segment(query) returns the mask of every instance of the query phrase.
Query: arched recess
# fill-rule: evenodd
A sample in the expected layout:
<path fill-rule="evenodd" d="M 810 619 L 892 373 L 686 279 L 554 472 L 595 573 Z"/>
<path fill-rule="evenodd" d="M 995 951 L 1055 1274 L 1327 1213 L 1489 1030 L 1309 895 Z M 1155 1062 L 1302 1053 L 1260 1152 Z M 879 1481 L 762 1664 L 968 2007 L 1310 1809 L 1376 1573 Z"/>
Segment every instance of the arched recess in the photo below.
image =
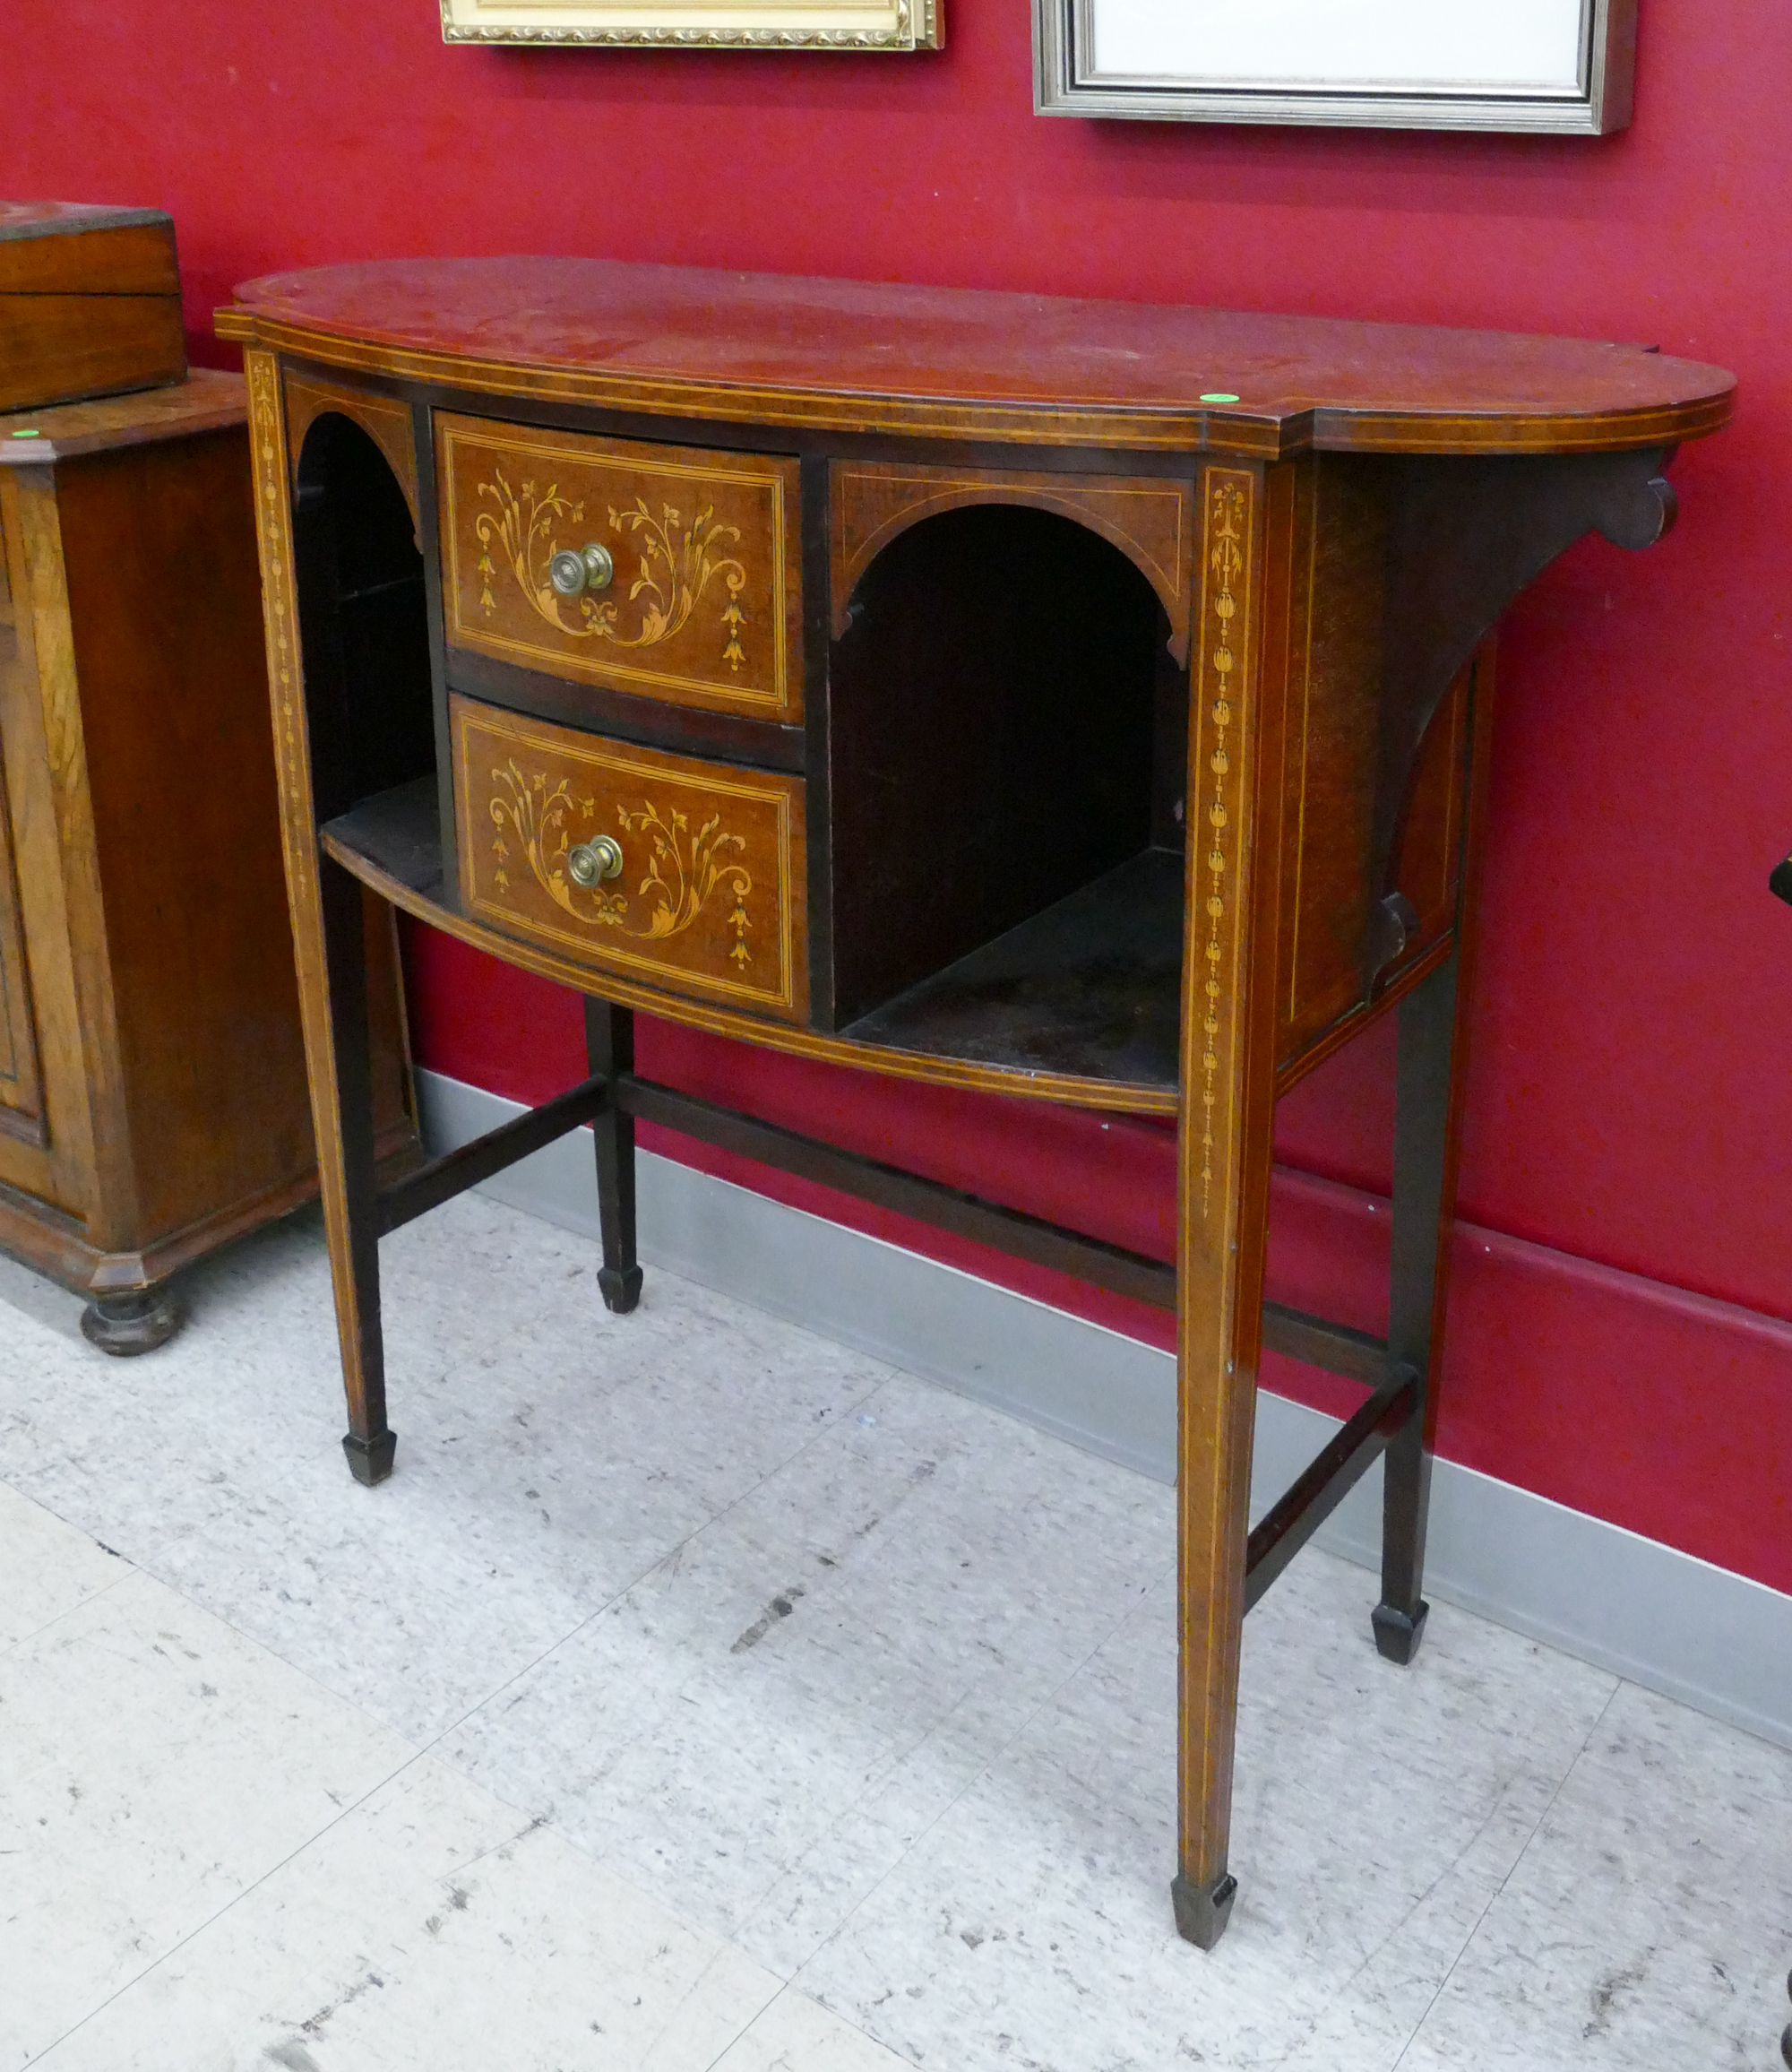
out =
<path fill-rule="evenodd" d="M 411 514 L 413 537 L 420 548 L 420 513 L 415 441 L 410 410 L 399 400 L 306 373 L 288 370 L 283 379 L 289 446 L 296 488 L 299 479 L 299 462 L 310 427 L 318 417 L 332 412 L 346 417 L 371 438 L 385 459 L 403 493 Z"/>
<path fill-rule="evenodd" d="M 1187 675 L 1170 654 L 1168 617 L 1156 588 L 1124 553 L 1084 523 L 1007 498 L 952 508 L 900 528 L 864 568 L 829 661 L 829 757 L 832 993 L 837 1025 L 844 1026 L 1081 890 L 1150 858 L 1144 873 L 1174 909 L 1167 931 L 1171 956 L 1179 949 L 1182 810 L 1185 760 Z"/>
<path fill-rule="evenodd" d="M 1001 471 L 949 471 L 903 464 L 837 462 L 831 471 L 832 631 L 837 639 L 844 632 L 849 596 L 874 557 L 911 526 L 947 511 L 986 504 L 1020 505 L 1055 513 L 1093 531 L 1125 555 L 1151 583 L 1166 610 L 1170 652 L 1187 664 L 1194 527 L 1192 485 L 1173 479 L 1047 474 Z"/>
<path fill-rule="evenodd" d="M 295 467 L 294 535 L 299 577 L 300 629 L 314 807 L 321 823 L 381 792 L 434 774 L 437 760 L 424 573 L 411 508 L 400 479 L 370 433 L 341 413 L 325 410 L 308 424 Z"/>

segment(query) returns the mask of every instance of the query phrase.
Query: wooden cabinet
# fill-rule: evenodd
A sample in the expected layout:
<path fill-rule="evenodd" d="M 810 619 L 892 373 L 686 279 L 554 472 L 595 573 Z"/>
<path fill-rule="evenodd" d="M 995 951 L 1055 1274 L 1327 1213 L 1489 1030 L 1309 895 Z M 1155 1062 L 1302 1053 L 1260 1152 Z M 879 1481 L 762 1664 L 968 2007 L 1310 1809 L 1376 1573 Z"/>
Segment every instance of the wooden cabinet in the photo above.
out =
<path fill-rule="evenodd" d="M 90 1296 L 83 1326 L 109 1351 L 146 1351 L 175 1327 L 168 1281 L 181 1267 L 315 1191 L 314 1140 L 281 872 L 242 381 L 211 374 L 134 395 L 0 418 L 0 1246 Z M 414 1139 L 391 931 L 375 930 L 375 1081 L 382 1144 L 395 1153 Z"/>

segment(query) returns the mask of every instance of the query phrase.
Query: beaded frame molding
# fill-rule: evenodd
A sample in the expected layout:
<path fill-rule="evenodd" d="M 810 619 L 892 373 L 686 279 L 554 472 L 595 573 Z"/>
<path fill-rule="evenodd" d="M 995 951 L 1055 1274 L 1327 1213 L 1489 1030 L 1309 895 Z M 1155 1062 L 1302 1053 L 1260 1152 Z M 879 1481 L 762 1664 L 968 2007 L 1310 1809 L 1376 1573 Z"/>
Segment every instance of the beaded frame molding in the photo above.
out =
<path fill-rule="evenodd" d="M 440 0 L 444 41 L 495 44 L 581 44 L 604 47 L 763 48 L 904 52 L 940 48 L 944 39 L 941 0 Z"/>

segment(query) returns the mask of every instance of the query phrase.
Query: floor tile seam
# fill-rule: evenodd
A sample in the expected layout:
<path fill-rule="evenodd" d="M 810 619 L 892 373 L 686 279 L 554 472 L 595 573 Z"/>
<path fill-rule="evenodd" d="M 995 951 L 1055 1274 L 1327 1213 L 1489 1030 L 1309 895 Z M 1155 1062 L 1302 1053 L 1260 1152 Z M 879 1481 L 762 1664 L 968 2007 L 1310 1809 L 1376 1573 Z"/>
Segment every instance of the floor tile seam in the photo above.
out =
<path fill-rule="evenodd" d="M 0 1490 L 44 1513 L 67 1530 L 76 1534 L 108 1558 L 126 1563 L 127 1567 L 139 1567 L 118 1550 L 108 1545 L 85 1526 L 66 1516 L 41 1497 L 24 1488 L 10 1477 L 0 1478 Z"/>
<path fill-rule="evenodd" d="M 847 1927 L 926 1840 L 991 1773 L 1002 1757 L 1016 1746 L 1035 1722 L 1082 1672 L 1139 1608 L 1133 1605 L 1109 1631 L 1017 1721 L 1011 1732 L 998 1741 L 947 1802 L 910 1839 L 789 1977 L 794 1986 L 844 1932 Z M 943 1720 L 933 1732 L 943 1731 Z"/>
<path fill-rule="evenodd" d="M 423 1749 L 416 1760 L 427 1757 L 451 1769 L 457 1777 L 495 1804 L 515 1814 L 524 1823 L 519 1829 L 458 1863 L 444 1877 L 458 1881 L 478 1864 L 538 1832 L 547 1833 L 646 1906 L 666 1916 L 677 1928 L 714 1946 L 701 1972 L 678 2004 L 681 2007 L 725 1955 L 734 1955 L 775 1981 L 773 1990 L 722 2048 L 724 2056 L 790 1983 L 776 1968 L 753 1955 L 728 1930 L 702 1922 L 637 1881 L 615 1859 L 592 1849 L 562 1826 L 553 1815 L 532 1812 L 465 1770 L 450 1756 L 435 1756 L 432 1749 Z"/>
<path fill-rule="evenodd" d="M 550 1827 L 560 1840 L 635 1892 L 642 1891 L 614 1858 L 589 1845 L 558 1819 L 556 1808 L 544 1812 L 498 1790 L 444 1743 L 497 1698 L 591 1626 L 714 1521 L 711 1520 L 656 1559 L 570 1631 L 447 1725 L 418 1750 L 449 1766 L 461 1779 L 488 1793 L 497 1803 L 506 1806 L 533 1827 Z M 702 1927 L 675 1913 L 685 1925 L 729 1942 L 734 1940 L 727 1930 Z M 761 1965 L 785 1983 L 789 1982 L 769 1965 Z M 674 1912 L 663 1899 L 653 1902 Z"/>
<path fill-rule="evenodd" d="M 468 1781 L 491 1792 L 492 1797 L 538 1825 L 551 1826 L 561 1839 L 634 1889 L 638 1889 L 611 1858 L 588 1845 L 561 1824 L 551 1812 L 545 1815 L 498 1791 L 442 1744 L 477 1714 L 487 1708 L 500 1695 L 530 1674 L 553 1654 L 570 1643 L 626 1597 L 658 1569 L 678 1555 L 755 1492 L 748 1489 L 722 1511 L 705 1520 L 664 1553 L 659 1555 L 568 1632 L 545 1648 L 540 1654 L 524 1665 L 421 1747 L 419 1753 L 434 1754 Z M 1012 1747 L 1039 1712 L 1048 1705 L 1140 1610 L 1152 1585 L 1142 1586 L 1137 1597 L 1087 1654 L 1073 1664 L 1062 1677 L 1038 1698 L 1008 1736 L 999 1741 L 963 1787 L 970 1790 L 993 1762 Z M 862 1807 L 868 1794 L 884 1783 L 899 1768 L 946 1730 L 953 1715 L 975 1696 L 978 1685 L 975 1681 L 965 1688 L 935 1723 L 881 1765 L 866 1792 L 859 1795 L 825 1831 L 824 1836 L 834 1833 Z M 754 1487 L 755 1490 L 840 1425 L 838 1420 L 833 1424 L 816 1433 L 780 1467 L 772 1470 Z M 787 1874 L 780 1873 L 754 1897 L 754 1904 L 761 1904 Z M 873 1400 L 889 1383 L 882 1381 L 857 1403 Z M 925 1827 L 907 1848 L 911 1848 L 929 1831 Z M 941 1812 L 942 1818 L 957 1801 L 956 1798 Z M 780 1981 L 787 1986 L 794 1981 L 795 1973 Z M 1174 1563 L 1160 1568 L 1160 1575 L 1173 1570 Z M 731 1941 L 727 1930 L 706 1930 L 721 1933 Z M 900 1856 L 889 1869 L 894 1869 L 902 1860 Z"/>
<path fill-rule="evenodd" d="M 427 1752 L 432 1745 L 395 1726 L 351 1696 L 339 1690 L 312 1670 L 289 1658 L 223 1611 L 215 1609 L 145 1561 L 134 1561 L 130 1576 L 119 1578 L 97 1595 L 108 1594 L 124 1583 L 140 1576 L 177 1596 L 185 1606 L 222 1627 L 245 1645 L 304 1681 L 332 1702 L 353 1713 L 370 1728 L 402 1744 L 408 1750 L 407 1761 Z"/>
<path fill-rule="evenodd" d="M 125 1563 L 124 1571 L 41 1624 L 18 1636 L 0 1647 L 0 1662 L 4 1662 L 14 1651 L 40 1639 L 63 1622 L 94 1605 L 136 1576 L 146 1573 L 140 1565 L 130 1562 L 126 1557 L 114 1557 Z"/>
<path fill-rule="evenodd" d="M 397 1766 L 374 1780 L 358 1795 L 343 1804 L 336 1813 L 164 1950 L 116 1988 L 38 2053 L 22 2062 L 20 2072 L 41 2062 L 127 1992 L 137 1987 L 308 1851 L 421 1760 L 426 1751 L 414 1748 Z"/>
<path fill-rule="evenodd" d="M 714 2072 L 753 2027 L 766 2017 L 782 1999 L 795 1992 L 816 2006 L 825 2005 L 789 1981 L 780 1981 L 778 1990 L 765 2004 L 703 2068 L 703 2072 Z M 836 2009 L 825 2008 L 826 2012 L 845 2027 L 860 2035 L 873 2050 L 887 2050 L 859 2024 L 840 2015 Z M 780 2062 L 788 2066 L 788 2058 Z M 779 2072 L 779 2068 L 773 2068 L 771 2072 Z"/>
<path fill-rule="evenodd" d="M 659 1569 L 680 1555 L 734 1507 L 732 1504 L 724 1510 L 705 1518 L 668 1548 L 655 1556 L 565 1631 L 547 1644 L 537 1655 L 521 1665 L 419 1746 L 421 1753 L 435 1753 L 447 1739 L 607 1615 Z M 439 1757 L 472 1782 L 484 1783 L 447 1751 Z M 528 1814 L 530 1809 L 494 1793 L 518 1811 Z"/>
<path fill-rule="evenodd" d="M 1050 1705 L 1142 1610 L 1155 1584 L 1142 1586 L 1135 1599 L 1092 1648 L 1035 1700 L 1009 1734 L 995 1742 L 960 1791 L 935 1817 L 942 1818 L 996 1763 L 1020 1742 L 1035 1719 Z M 861 1811 L 872 1796 L 920 1752 L 948 1731 L 955 1716 L 976 1697 L 984 1679 L 975 1678 L 961 1689 L 932 1723 L 883 1762 L 863 1792 L 834 1818 L 797 1861 L 800 1862 Z M 932 1822 L 919 1831 L 883 1874 L 886 1878 L 937 1823 Z M 753 1906 L 762 1905 L 790 1873 L 782 1871 L 754 1896 Z M 791 1975 L 791 1981 L 833 1938 L 831 1934 Z M 838 1934 L 857 1905 L 835 1926 Z M 878 1886 L 874 1884 L 857 1904 L 871 1897 Z"/>
<path fill-rule="evenodd" d="M 745 1903 L 744 1912 L 761 1908 L 814 1852 L 837 1836 L 904 1767 L 949 1729 L 953 1715 L 974 1696 L 975 1686 L 961 1691 L 933 1722 L 884 1758 L 866 1780 L 864 1790 L 837 1813 L 809 1843 L 793 1864 L 778 1872 Z M 797 1973 L 791 1973 L 784 1983 L 792 1983 Z M 986 1765 L 969 1780 L 973 1784 Z"/>
<path fill-rule="evenodd" d="M 753 1966 L 773 1982 L 771 1992 L 745 2018 L 703 2072 L 711 2072 L 719 2058 L 734 2048 L 786 1990 L 786 1983 L 772 1969 L 758 1963 L 728 1937 L 718 1935 L 690 1921 L 662 1901 L 655 1902 L 683 1930 L 712 1941 L 715 1947 L 695 1977 L 685 1990 L 653 2038 L 650 2057 L 674 2026 L 678 2016 L 726 1957 L 733 1956 Z M 641 1895 L 641 1888 L 623 1879 L 630 1890 Z"/>
<path fill-rule="evenodd" d="M 421 1745 L 425 1752 L 435 1750 L 443 1741 L 610 1611 L 661 1567 L 682 1554 L 715 1526 L 728 1520 L 739 1507 L 840 1427 L 844 1420 L 836 1420 L 810 1435 L 803 1444 L 729 1501 L 721 1510 L 712 1513 L 651 1559 L 586 1614 L 484 1695 Z M 888 1386 L 887 1377 L 849 1404 L 849 1413 L 858 1411 Z M 442 1758 L 461 1767 L 450 1754 Z"/>
<path fill-rule="evenodd" d="M 1492 1910 L 1517 1874 L 1555 1806 L 1585 1756 L 1624 1684 L 1624 1679 L 1614 1678 L 1611 1691 L 1561 1776 L 1506 1872 L 1477 1916 L 1476 1921 L 1390 2067 L 1390 2072 L 1400 2072 L 1425 2025 L 1474 1942 Z"/>
<path fill-rule="evenodd" d="M 1309 2023 L 1295 2047 L 1312 2042 L 1324 2022 L 1415 1919 L 1422 1913 L 1434 1895 L 1470 1856 L 1508 1805 L 1503 1792 L 1463 1845 L 1412 1902 L 1394 1925 L 1358 1963 L 1348 1977 L 1328 1997 L 1328 2007 Z M 1439 1986 L 1440 1992 L 1486 1912 L 1485 1905 L 1474 1922 L 1463 1933 Z M 1509 1878 L 1536 1830 L 1534 1826 L 1513 1856 L 1501 1883 Z M 1409 2045 L 1417 2025 L 1401 2048 Z M 1570 1759 L 1569 1769 L 1578 1758 L 1578 1754 Z M 1566 1777 L 1566 1770 L 1557 1788 L 1558 1792 Z"/>

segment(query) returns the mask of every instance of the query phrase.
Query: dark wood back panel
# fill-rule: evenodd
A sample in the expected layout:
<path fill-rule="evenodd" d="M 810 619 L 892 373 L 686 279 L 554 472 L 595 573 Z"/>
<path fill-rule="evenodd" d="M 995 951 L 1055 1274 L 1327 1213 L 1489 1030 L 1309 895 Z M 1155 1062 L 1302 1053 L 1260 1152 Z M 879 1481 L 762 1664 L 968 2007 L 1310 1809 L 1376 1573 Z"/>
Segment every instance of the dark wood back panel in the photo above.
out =
<path fill-rule="evenodd" d="M 1146 847 L 1151 833 L 1151 775 L 1159 657 L 1169 631 L 1155 591 L 1117 549 L 1067 519 L 1030 507 L 975 506 L 922 522 L 874 559 L 851 598 L 847 634 L 832 647 L 829 701 L 835 1013 L 842 1023 L 867 1011 Z"/>
<path fill-rule="evenodd" d="M 366 431 L 340 414 L 327 412 L 312 421 L 298 459 L 294 543 L 300 573 L 301 630 L 314 793 L 320 819 L 332 817 L 364 799 L 434 772 L 436 760 L 426 591 L 410 504 L 387 459 Z"/>

